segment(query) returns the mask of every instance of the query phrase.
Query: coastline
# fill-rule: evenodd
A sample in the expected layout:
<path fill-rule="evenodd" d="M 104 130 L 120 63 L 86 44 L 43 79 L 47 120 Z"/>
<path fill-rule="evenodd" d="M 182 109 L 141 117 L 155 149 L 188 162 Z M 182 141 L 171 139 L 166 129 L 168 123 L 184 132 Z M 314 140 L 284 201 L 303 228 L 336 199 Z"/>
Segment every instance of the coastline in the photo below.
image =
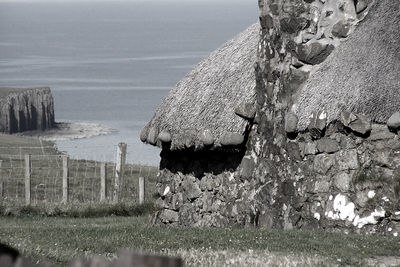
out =
<path fill-rule="evenodd" d="M 99 136 L 111 134 L 117 132 L 117 131 L 107 126 L 99 124 L 94 123 L 90 123 L 78 122 L 80 123 L 72 122 L 57 122 L 54 127 L 55 128 L 43 131 L 37 130 L 33 131 L 29 131 L 13 134 L 17 136 L 31 137 L 36 138 L 47 141 L 67 141 L 79 139 L 84 139 Z"/>

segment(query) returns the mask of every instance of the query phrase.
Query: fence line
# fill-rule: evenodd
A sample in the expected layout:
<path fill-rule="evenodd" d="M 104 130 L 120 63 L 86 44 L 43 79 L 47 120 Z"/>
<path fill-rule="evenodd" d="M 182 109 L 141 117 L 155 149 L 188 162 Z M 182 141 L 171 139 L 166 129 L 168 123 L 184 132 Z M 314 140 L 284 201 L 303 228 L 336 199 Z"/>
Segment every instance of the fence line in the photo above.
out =
<path fill-rule="evenodd" d="M 67 204 L 67 203 L 102 202 L 136 202 L 143 203 L 149 193 L 147 186 L 148 180 L 151 175 L 155 176 L 156 169 L 148 166 L 136 166 L 126 163 L 126 144 L 121 143 L 118 147 L 118 161 L 114 162 L 100 162 L 92 160 L 81 160 L 71 159 L 65 154 L 52 155 L 22 154 L 18 155 L 6 154 L 0 154 L 0 202 L 28 204 L 26 205 L 52 202 Z"/>

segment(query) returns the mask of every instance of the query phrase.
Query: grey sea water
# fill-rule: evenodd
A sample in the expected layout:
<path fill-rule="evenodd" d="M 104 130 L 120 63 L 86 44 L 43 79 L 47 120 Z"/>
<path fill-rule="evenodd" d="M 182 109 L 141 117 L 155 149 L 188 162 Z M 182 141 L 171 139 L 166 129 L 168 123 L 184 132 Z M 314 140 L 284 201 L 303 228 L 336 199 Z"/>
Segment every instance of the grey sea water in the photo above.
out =
<path fill-rule="evenodd" d="M 55 98 L 56 121 L 87 122 L 104 124 L 118 131 L 114 134 L 86 139 L 57 142 L 60 148 L 75 157 L 93 159 L 114 159 L 116 145 L 120 142 L 128 142 L 128 162 L 157 165 L 159 161 L 159 149 L 141 143 L 139 139 L 140 131 L 153 115 L 157 107 L 176 83 L 202 59 L 219 46 L 256 21 L 258 17 L 257 1 L 248 0 L 234 1 L 139 0 L 123 1 L 45 1 L 23 2 L 0 2 L 0 87 L 9 86 L 21 87 L 40 86 L 50 86 Z"/>

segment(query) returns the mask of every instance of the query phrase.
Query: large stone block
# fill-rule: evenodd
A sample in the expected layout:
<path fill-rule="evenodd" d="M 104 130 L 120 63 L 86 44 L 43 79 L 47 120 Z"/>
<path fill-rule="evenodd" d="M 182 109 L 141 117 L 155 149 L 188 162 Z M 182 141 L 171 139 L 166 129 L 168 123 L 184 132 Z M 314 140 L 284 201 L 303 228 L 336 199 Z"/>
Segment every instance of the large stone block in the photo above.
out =
<path fill-rule="evenodd" d="M 297 47 L 296 54 L 299 60 L 308 64 L 314 65 L 322 63 L 331 53 L 334 49 L 334 46 L 332 45 L 323 44 L 318 42 L 315 42 L 311 44 L 300 45 Z"/>
<path fill-rule="evenodd" d="M 348 37 L 349 34 L 351 29 L 351 24 L 346 21 L 341 20 L 341 21 L 338 22 L 333 26 L 332 31 L 333 36 L 340 38 L 344 38 Z"/>
<path fill-rule="evenodd" d="M 349 173 L 345 172 L 341 172 L 337 174 L 333 177 L 335 187 L 339 189 L 342 192 L 347 192 L 351 189 L 352 177 Z"/>
<path fill-rule="evenodd" d="M 251 158 L 244 157 L 242 161 L 240 170 L 240 174 L 242 178 L 247 179 L 251 178 L 254 170 L 255 166 L 254 160 Z"/>
<path fill-rule="evenodd" d="M 288 133 L 295 133 L 297 130 L 298 117 L 292 112 L 288 112 L 285 117 L 285 131 Z"/>
<path fill-rule="evenodd" d="M 341 120 L 344 125 L 345 126 L 349 128 L 353 131 L 359 134 L 364 135 L 365 135 L 371 132 L 372 126 L 370 120 L 366 117 L 362 115 L 344 111 L 344 112 L 341 113 Z"/>
<path fill-rule="evenodd" d="M 199 186 L 196 182 L 188 180 L 184 180 L 182 183 L 182 187 L 184 191 L 184 194 L 187 199 L 192 201 L 192 200 L 196 199 L 200 196 L 202 192 Z"/>
<path fill-rule="evenodd" d="M 326 153 L 333 153 L 339 151 L 340 149 L 339 143 L 335 140 L 328 138 L 323 138 L 317 141 L 317 148 L 319 152 Z"/>
<path fill-rule="evenodd" d="M 179 216 L 178 212 L 167 209 L 163 209 L 165 210 L 162 210 L 159 216 L 159 219 L 164 223 L 169 223 L 178 222 L 179 220 Z"/>
<path fill-rule="evenodd" d="M 349 150 L 342 150 L 335 154 L 336 159 L 336 163 L 339 169 L 342 170 L 356 170 L 360 168 L 359 163 L 357 151 L 356 149 L 353 149 Z"/>
<path fill-rule="evenodd" d="M 332 167 L 335 163 L 335 155 L 327 154 L 320 154 L 315 156 L 313 165 L 315 172 L 325 175 Z"/>
<path fill-rule="evenodd" d="M 391 130 L 396 131 L 400 128 L 400 112 L 396 112 L 388 119 L 387 124 L 387 125 Z"/>

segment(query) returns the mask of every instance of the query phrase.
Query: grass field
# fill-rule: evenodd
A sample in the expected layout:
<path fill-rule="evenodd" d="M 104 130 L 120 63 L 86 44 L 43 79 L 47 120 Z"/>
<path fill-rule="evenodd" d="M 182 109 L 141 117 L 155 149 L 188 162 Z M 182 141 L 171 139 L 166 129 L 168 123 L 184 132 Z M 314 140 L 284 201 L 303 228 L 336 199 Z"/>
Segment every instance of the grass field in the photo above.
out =
<path fill-rule="evenodd" d="M 31 154 L 32 178 L 31 186 L 32 188 L 32 200 L 34 204 L 53 203 L 60 203 L 62 194 L 62 161 L 61 154 L 57 149 L 52 142 L 41 141 L 37 139 L 0 134 L 0 159 L 2 163 L 0 171 L 0 178 L 2 179 L 4 187 L 3 202 L 10 204 L 20 204 L 24 202 L 24 175 L 25 171 L 24 154 Z M 70 187 L 69 191 L 71 202 L 76 203 L 95 203 L 100 201 L 100 171 L 101 163 L 96 161 L 69 159 L 69 183 Z M 157 167 L 126 164 L 124 170 L 124 177 L 121 182 L 120 201 L 134 203 L 138 198 L 138 179 L 141 175 L 146 178 L 146 194 L 150 200 L 154 194 L 156 176 L 158 171 Z M 107 181 L 106 179 L 108 201 L 111 201 L 113 189 L 113 179 L 115 176 L 115 163 L 111 162 L 107 162 Z"/>
<path fill-rule="evenodd" d="M 335 233 L 295 231 L 271 231 L 250 228 L 244 229 L 227 228 L 223 229 L 210 228 L 206 229 L 153 227 L 149 225 L 149 216 L 138 217 L 108 217 L 91 219 L 30 217 L 21 218 L 9 217 L 0 217 L 0 241 L 15 247 L 25 255 L 35 259 L 47 259 L 64 265 L 70 258 L 99 255 L 108 258 L 114 258 L 119 249 L 126 249 L 181 256 L 188 266 L 332 266 L 340 264 L 346 264 L 363 266 L 367 258 L 387 256 L 400 256 L 400 240 L 389 237 L 350 235 Z"/>
<path fill-rule="evenodd" d="M 389 257 L 400 259 L 400 240 L 392 237 L 348 235 L 338 233 L 268 230 L 249 228 L 226 228 L 222 229 L 210 228 L 204 229 L 156 227 L 150 225 L 150 215 L 154 209 L 152 202 L 139 206 L 131 203 L 118 205 L 96 204 L 89 199 L 83 204 L 78 202 L 65 206 L 46 202 L 30 207 L 16 205 L 10 208 L 3 202 L 0 206 L 0 242 L 8 244 L 18 249 L 24 255 L 37 261 L 45 259 L 64 265 L 72 258 L 81 257 L 101 256 L 110 259 L 115 258 L 118 251 L 123 249 L 183 257 L 186 266 L 336 266 L 341 265 L 366 266 L 367 260 L 375 266 Z M 37 162 L 33 162 L 36 173 L 32 176 L 33 184 L 46 177 L 59 183 L 60 173 L 48 159 L 52 157 L 58 158 L 59 153 L 51 143 L 28 138 L 4 135 L 0 135 L 0 153 L 6 167 L 7 155 L 42 154 L 42 160 L 38 157 Z M 94 161 L 72 160 L 70 164 L 72 173 L 71 193 L 88 195 L 98 184 L 97 176 L 99 163 Z M 130 165 L 130 171 L 124 176 L 132 178 L 125 181 L 134 186 L 143 166 Z M 153 195 L 157 168 L 152 167 L 148 175 L 148 197 Z M 95 179 L 85 187 L 87 192 L 82 190 L 82 177 Z M 108 182 L 111 188 L 113 174 L 111 167 Z M 19 179 L 18 175 L 9 178 Z"/>

